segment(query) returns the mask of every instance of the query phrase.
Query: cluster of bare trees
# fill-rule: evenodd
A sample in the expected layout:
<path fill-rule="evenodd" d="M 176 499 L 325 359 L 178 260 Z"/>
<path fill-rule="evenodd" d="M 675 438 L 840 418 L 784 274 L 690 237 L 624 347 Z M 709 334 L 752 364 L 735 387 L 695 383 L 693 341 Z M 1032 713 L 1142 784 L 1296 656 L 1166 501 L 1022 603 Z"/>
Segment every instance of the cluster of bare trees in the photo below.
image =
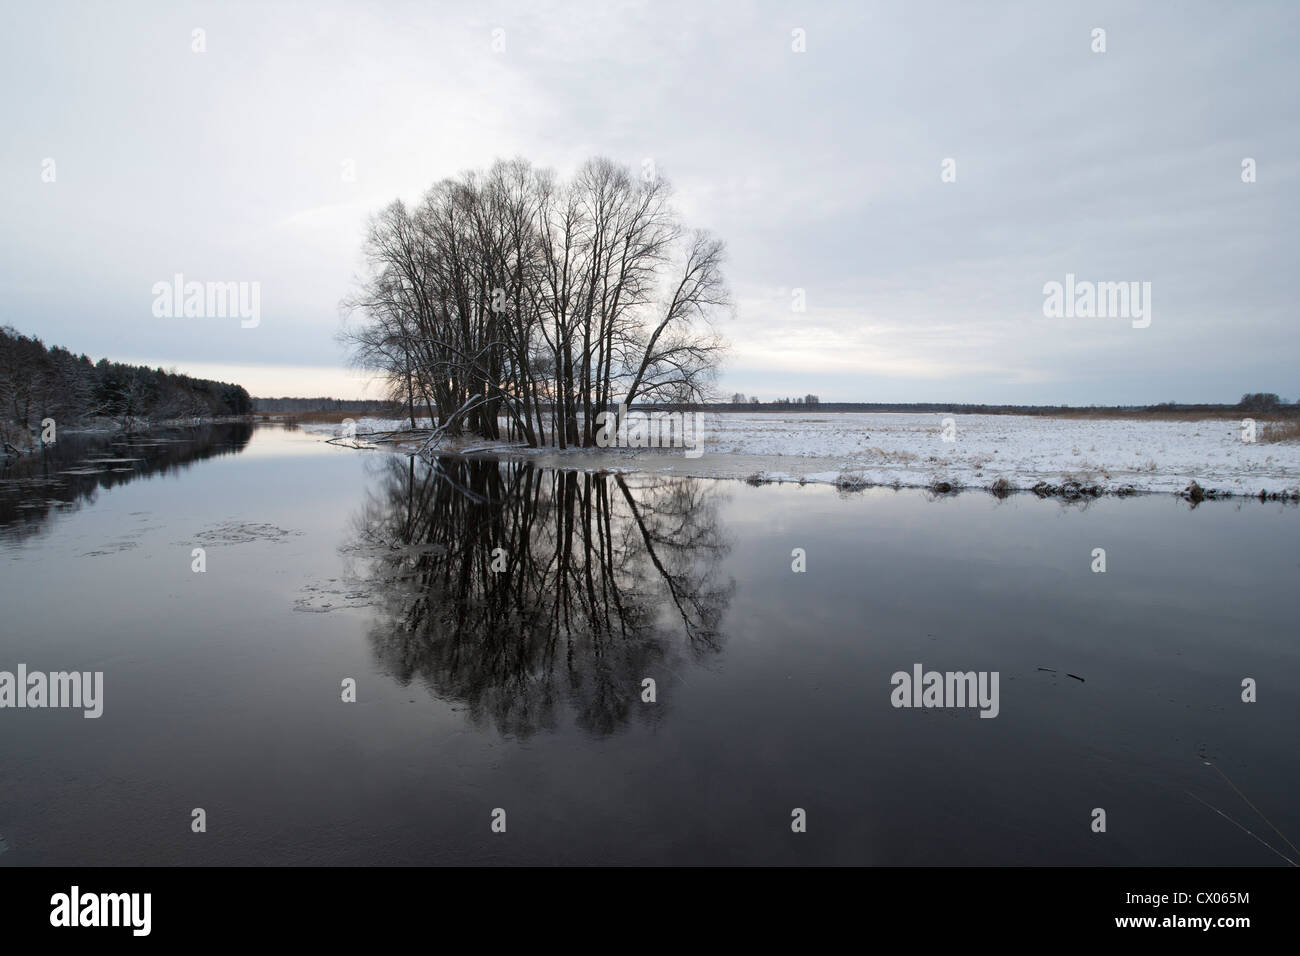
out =
<path fill-rule="evenodd" d="M 492 439 L 506 434 L 531 445 L 594 445 L 596 414 L 622 403 L 689 402 L 706 398 L 723 346 L 710 321 L 730 303 L 722 272 L 724 244 L 704 232 L 685 230 L 671 206 L 669 185 L 661 178 L 647 181 L 608 159 L 595 158 L 565 182 L 519 158 L 435 184 L 415 208 L 396 200 L 372 219 L 365 244 L 368 272 L 358 293 L 344 304 L 358 320 L 344 332 L 357 364 L 382 372 L 392 398 L 403 403 L 413 424 L 424 414 L 452 435 L 466 429 Z"/>
<path fill-rule="evenodd" d="M 820 397 L 811 393 L 801 397 L 774 399 L 770 404 L 774 406 L 784 406 L 799 405 L 816 406 L 820 405 Z M 732 395 L 731 404 L 746 404 L 759 405 L 760 401 L 757 396 L 746 397 L 741 391 Z"/>
<path fill-rule="evenodd" d="M 770 404 L 774 406 L 817 406 L 821 404 L 818 395 L 808 394 L 804 396 L 798 396 L 774 399 Z"/>

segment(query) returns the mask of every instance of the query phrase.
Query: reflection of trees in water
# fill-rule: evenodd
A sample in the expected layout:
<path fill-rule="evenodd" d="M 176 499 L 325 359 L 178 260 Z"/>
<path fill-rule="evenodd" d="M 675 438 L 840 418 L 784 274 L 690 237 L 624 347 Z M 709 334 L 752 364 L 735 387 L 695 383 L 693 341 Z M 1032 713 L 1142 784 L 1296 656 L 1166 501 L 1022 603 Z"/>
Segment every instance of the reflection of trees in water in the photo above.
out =
<path fill-rule="evenodd" d="M 382 611 L 370 637 L 382 666 L 404 683 L 418 676 L 437 696 L 465 701 L 476 721 L 490 720 L 504 733 L 524 734 L 555 726 L 562 711 L 571 708 L 579 725 L 592 734 L 614 733 L 638 709 L 647 720 L 658 713 L 683 661 L 708 655 L 720 649 L 719 621 L 731 595 L 731 583 L 719 581 L 719 563 L 727 548 L 717 528 L 717 488 L 697 481 L 538 470 L 525 463 L 440 458 L 430 466 L 409 458 L 384 458 L 382 479 L 357 519 L 357 545 L 368 564 L 364 575 Z M 641 703 L 643 677 L 657 680 L 658 703 Z"/>
<path fill-rule="evenodd" d="M 45 446 L 31 454 L 4 460 L 0 467 L 0 527 L 6 536 L 23 538 L 40 532 L 54 511 L 78 507 L 84 502 L 93 502 L 99 491 L 136 480 L 145 475 L 177 473 L 196 461 L 241 451 L 251 439 L 253 426 L 244 422 L 162 429 L 136 435 L 60 432 L 57 442 Z"/>

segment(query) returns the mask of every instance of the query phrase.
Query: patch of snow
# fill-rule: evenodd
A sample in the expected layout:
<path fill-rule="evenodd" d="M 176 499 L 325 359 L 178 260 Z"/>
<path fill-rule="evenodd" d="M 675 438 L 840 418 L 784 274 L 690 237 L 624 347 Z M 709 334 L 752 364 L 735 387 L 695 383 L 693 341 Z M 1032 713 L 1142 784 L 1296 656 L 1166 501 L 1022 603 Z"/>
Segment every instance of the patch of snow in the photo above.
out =
<path fill-rule="evenodd" d="M 1190 421 L 1167 421 L 1133 418 L 1058 418 L 1043 416 L 894 413 L 779 412 L 705 414 L 703 456 L 688 460 L 681 449 L 527 449 L 469 439 L 460 447 L 545 458 L 547 464 L 598 467 L 601 460 L 621 471 L 666 471 L 694 477 L 760 478 L 764 480 L 834 483 L 843 475 L 859 476 L 871 486 L 928 487 L 939 481 L 966 488 L 988 488 L 1001 478 L 1013 489 L 1028 490 L 1041 483 L 1058 486 L 1071 481 L 1103 491 L 1181 492 L 1192 483 L 1230 495 L 1294 493 L 1300 486 L 1300 443 L 1243 443 L 1239 421 L 1225 418 Z M 357 419 L 357 432 L 399 430 L 409 425 L 399 420 Z M 302 424 L 304 431 L 332 435 L 341 433 L 338 424 Z M 955 441 L 943 441 L 943 419 L 955 421 Z M 453 453 L 459 450 L 454 444 L 442 450 Z"/>

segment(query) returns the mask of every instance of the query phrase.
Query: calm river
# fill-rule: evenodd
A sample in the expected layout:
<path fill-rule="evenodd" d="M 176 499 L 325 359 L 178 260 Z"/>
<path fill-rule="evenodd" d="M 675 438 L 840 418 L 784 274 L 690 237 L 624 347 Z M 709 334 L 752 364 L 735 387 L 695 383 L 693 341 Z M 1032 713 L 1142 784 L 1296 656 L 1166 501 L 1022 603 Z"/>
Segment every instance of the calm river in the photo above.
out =
<path fill-rule="evenodd" d="M 1300 839 L 1300 657 L 1295 598 L 1300 570 L 1300 511 L 1278 503 L 1208 501 L 1195 508 L 1170 496 L 1098 500 L 1086 506 L 973 492 L 938 499 L 919 493 L 553 471 L 486 460 L 441 459 L 434 468 L 401 455 L 344 449 L 278 426 L 222 426 L 114 442 L 68 436 L 48 458 L 0 470 L 0 670 L 103 672 L 102 716 L 51 708 L 0 708 L 0 865 L 532 863 L 1282 865 Z M 997 675 L 996 717 L 977 707 L 894 707 L 892 674 L 920 669 Z"/>

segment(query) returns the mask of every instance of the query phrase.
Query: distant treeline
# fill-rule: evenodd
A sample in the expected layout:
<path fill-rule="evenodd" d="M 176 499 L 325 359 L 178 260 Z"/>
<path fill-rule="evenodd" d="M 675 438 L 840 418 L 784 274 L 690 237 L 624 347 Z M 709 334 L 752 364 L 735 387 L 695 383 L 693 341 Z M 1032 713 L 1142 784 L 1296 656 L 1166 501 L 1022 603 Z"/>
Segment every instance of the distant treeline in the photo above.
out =
<path fill-rule="evenodd" d="M 1290 403 L 1272 393 L 1245 394 L 1237 404 L 1187 403 L 1168 402 L 1151 405 L 1080 406 L 949 403 L 899 403 L 823 402 L 813 396 L 764 402 L 754 399 L 738 400 L 737 396 L 726 402 L 683 404 L 633 403 L 631 410 L 694 411 L 728 413 L 796 411 L 808 412 L 1004 414 L 1061 417 L 1186 417 L 1200 415 L 1231 415 L 1264 414 L 1287 418 L 1300 417 L 1300 403 Z M 255 411 L 261 413 L 337 412 L 371 414 L 379 417 L 402 418 L 407 413 L 400 403 L 369 400 L 343 400 L 323 398 L 252 398 Z M 548 402 L 538 406 L 547 412 L 551 407 Z"/>
<path fill-rule="evenodd" d="M 1236 404 L 1167 402 L 1151 405 L 1080 406 L 949 403 L 879 403 L 818 401 L 815 396 L 766 402 L 749 399 L 740 402 L 738 395 L 727 402 L 656 406 L 668 410 L 718 412 L 753 412 L 798 411 L 809 412 L 936 413 L 1037 415 L 1060 417 L 1125 417 L 1140 416 L 1265 413 L 1283 417 L 1300 417 L 1300 403 L 1290 403 L 1273 393 L 1249 393 Z"/>
<path fill-rule="evenodd" d="M 259 413 L 334 412 L 352 412 L 378 414 L 390 417 L 401 417 L 403 410 L 397 403 L 378 400 L 343 400 L 325 397 L 313 398 L 292 398 L 288 397 L 274 398 L 255 397 L 251 399 L 254 411 Z"/>
<path fill-rule="evenodd" d="M 79 356 L 60 346 L 46 347 L 39 338 L 21 335 L 9 326 L 0 328 L 0 441 L 21 448 L 30 447 L 39 436 L 45 419 L 53 419 L 59 428 L 108 419 L 127 431 L 152 421 L 193 418 L 207 419 L 251 414 L 252 402 L 246 390 L 238 385 L 195 378 L 175 372 L 101 360 L 95 364 L 84 354 Z"/>

